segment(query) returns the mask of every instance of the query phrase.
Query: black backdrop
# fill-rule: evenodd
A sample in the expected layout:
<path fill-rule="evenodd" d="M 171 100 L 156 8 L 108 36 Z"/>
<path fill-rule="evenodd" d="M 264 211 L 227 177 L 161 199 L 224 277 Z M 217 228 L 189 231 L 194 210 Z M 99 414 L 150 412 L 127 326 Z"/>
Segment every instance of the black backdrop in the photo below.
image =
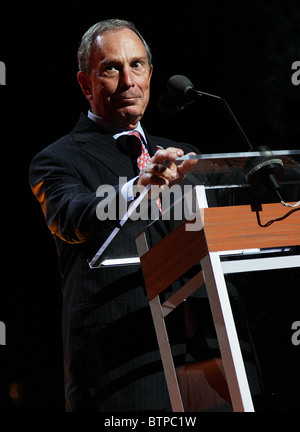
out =
<path fill-rule="evenodd" d="M 165 91 L 168 78 L 175 74 L 182 74 L 188 77 L 197 89 L 225 97 L 254 146 L 266 144 L 275 149 L 299 149 L 300 127 L 299 122 L 300 88 L 292 83 L 292 63 L 300 59 L 300 6 L 297 0 L 272 1 L 260 0 L 227 1 L 217 2 L 213 0 L 197 2 L 187 1 L 182 2 L 114 2 L 111 6 L 91 1 L 83 7 L 76 3 L 33 2 L 34 6 L 16 5 L 1 7 L 0 60 L 6 63 L 6 86 L 0 86 L 1 114 L 1 217 L 2 273 L 0 295 L 0 320 L 6 324 L 6 346 L 0 346 L 0 411 L 64 411 L 60 322 L 61 295 L 56 253 L 52 239 L 44 223 L 39 207 L 28 186 L 28 166 L 35 153 L 69 131 L 78 119 L 80 111 L 88 108 L 76 80 L 77 65 L 76 52 L 82 35 L 93 23 L 106 18 L 121 18 L 133 21 L 150 44 L 153 52 L 154 72 L 151 87 L 151 100 L 143 124 L 150 133 L 193 143 L 204 153 L 246 150 L 247 146 L 236 132 L 223 107 L 215 101 L 199 101 L 175 117 L 166 117 L 157 109 L 157 98 Z M 291 317 L 292 322 L 300 317 Z"/>

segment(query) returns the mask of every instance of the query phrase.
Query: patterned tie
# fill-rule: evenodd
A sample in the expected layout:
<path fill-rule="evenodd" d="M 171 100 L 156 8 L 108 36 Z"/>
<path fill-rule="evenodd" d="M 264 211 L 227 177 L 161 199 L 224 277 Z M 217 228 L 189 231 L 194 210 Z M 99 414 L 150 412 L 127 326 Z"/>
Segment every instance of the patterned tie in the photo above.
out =
<path fill-rule="evenodd" d="M 150 156 L 142 140 L 140 133 L 137 131 L 133 131 L 129 133 L 129 135 L 137 137 L 139 140 L 141 145 L 141 149 L 142 151 L 140 155 L 137 159 L 137 164 L 140 171 L 145 168 L 145 167 L 148 163 L 150 159 Z"/>
<path fill-rule="evenodd" d="M 140 155 L 137 159 L 137 164 L 140 171 L 145 168 L 145 166 L 149 163 L 150 159 L 150 156 L 148 151 L 144 144 L 141 136 L 139 132 L 137 131 L 130 131 L 128 135 L 137 137 L 139 139 L 141 146 L 141 151 Z M 159 208 L 160 212 L 162 212 L 161 201 L 159 197 L 157 200 L 157 204 Z"/>

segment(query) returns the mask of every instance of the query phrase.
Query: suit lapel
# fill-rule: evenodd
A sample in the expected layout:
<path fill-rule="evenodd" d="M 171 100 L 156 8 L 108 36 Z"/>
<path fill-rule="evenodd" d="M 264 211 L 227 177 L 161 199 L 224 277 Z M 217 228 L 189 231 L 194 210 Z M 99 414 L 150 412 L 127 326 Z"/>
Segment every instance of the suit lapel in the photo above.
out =
<path fill-rule="evenodd" d="M 96 159 L 104 165 L 113 173 L 118 177 L 122 177 L 126 176 L 130 178 L 134 176 L 132 163 L 129 157 L 120 151 L 114 138 L 100 127 L 83 114 L 82 115 L 77 125 L 73 131 L 73 140 L 80 145 L 80 149 L 81 151 L 90 155 Z"/>
<path fill-rule="evenodd" d="M 73 135 L 73 140 L 80 145 L 80 149 L 81 151 L 90 155 L 99 161 L 118 177 L 122 177 L 126 176 L 129 178 L 135 177 L 135 174 L 132 162 L 129 157 L 118 148 L 116 141 L 111 134 L 108 133 L 97 124 L 91 120 L 84 114 L 82 113 L 79 120 L 72 133 Z M 150 135 L 144 130 L 151 158 L 160 147 L 157 143 L 155 138 Z"/>
<path fill-rule="evenodd" d="M 149 153 L 151 157 L 155 154 L 157 150 L 164 148 L 168 147 L 166 146 L 162 146 L 162 140 L 160 139 L 158 144 L 156 137 L 154 137 L 148 134 L 146 130 L 144 129 L 145 134 L 147 141 L 147 142 L 149 149 Z"/>

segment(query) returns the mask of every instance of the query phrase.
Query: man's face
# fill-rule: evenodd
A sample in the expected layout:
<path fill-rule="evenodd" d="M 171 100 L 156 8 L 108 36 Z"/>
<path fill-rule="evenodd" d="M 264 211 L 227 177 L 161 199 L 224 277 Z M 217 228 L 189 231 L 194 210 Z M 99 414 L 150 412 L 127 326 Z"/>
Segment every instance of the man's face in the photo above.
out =
<path fill-rule="evenodd" d="M 91 72 L 89 77 L 79 71 L 78 78 L 79 82 L 86 96 L 90 103 L 93 113 L 112 123 L 129 129 L 133 129 L 142 117 L 148 104 L 149 99 L 150 81 L 152 73 L 152 67 L 150 68 L 148 62 L 145 48 L 138 36 L 132 31 L 128 29 L 123 29 L 111 32 L 107 32 L 97 38 L 92 49 Z"/>

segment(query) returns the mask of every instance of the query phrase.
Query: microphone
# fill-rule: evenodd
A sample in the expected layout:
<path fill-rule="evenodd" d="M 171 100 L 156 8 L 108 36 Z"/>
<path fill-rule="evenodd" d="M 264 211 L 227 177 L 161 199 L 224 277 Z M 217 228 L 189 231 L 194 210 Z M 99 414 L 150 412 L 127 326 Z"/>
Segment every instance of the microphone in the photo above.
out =
<path fill-rule="evenodd" d="M 181 75 L 175 75 L 168 80 L 167 86 L 168 92 L 161 95 L 158 101 L 158 105 L 160 110 L 165 114 L 170 115 L 174 115 L 178 113 L 183 110 L 185 106 L 195 101 L 197 97 L 197 95 L 194 96 L 192 90 L 194 90 L 193 86 L 189 79 Z"/>
<path fill-rule="evenodd" d="M 173 115 L 183 110 L 185 106 L 192 103 L 200 97 L 208 97 L 220 100 L 229 114 L 233 122 L 238 129 L 241 135 L 246 142 L 250 151 L 254 151 L 253 147 L 225 99 L 219 96 L 196 90 L 191 82 L 187 77 L 180 75 L 174 75 L 168 80 L 167 85 L 168 93 L 163 94 L 159 100 L 159 106 L 162 112 Z M 271 150 L 264 146 L 254 149 L 261 152 L 262 156 L 252 159 L 246 164 L 244 173 L 248 184 L 257 188 L 265 186 L 276 193 L 278 197 L 282 199 L 280 196 L 280 181 L 283 175 L 283 164 L 281 160 L 272 156 Z"/>
<path fill-rule="evenodd" d="M 168 91 L 171 95 L 179 98 L 183 98 L 186 102 L 192 102 L 196 99 L 197 95 L 193 85 L 189 79 L 184 76 L 180 75 L 174 75 L 168 80 L 167 87 Z"/>
<path fill-rule="evenodd" d="M 186 77 L 182 75 L 174 75 L 168 80 L 167 85 L 168 93 L 163 94 L 159 99 L 158 105 L 162 112 L 169 115 L 173 115 L 178 113 L 184 109 L 188 105 L 192 103 L 200 97 L 204 96 L 205 97 L 214 98 L 220 100 L 224 105 L 230 116 L 243 138 L 246 142 L 250 150 L 254 149 L 238 121 L 234 115 L 227 102 L 219 96 L 196 90 L 190 80 Z"/>

